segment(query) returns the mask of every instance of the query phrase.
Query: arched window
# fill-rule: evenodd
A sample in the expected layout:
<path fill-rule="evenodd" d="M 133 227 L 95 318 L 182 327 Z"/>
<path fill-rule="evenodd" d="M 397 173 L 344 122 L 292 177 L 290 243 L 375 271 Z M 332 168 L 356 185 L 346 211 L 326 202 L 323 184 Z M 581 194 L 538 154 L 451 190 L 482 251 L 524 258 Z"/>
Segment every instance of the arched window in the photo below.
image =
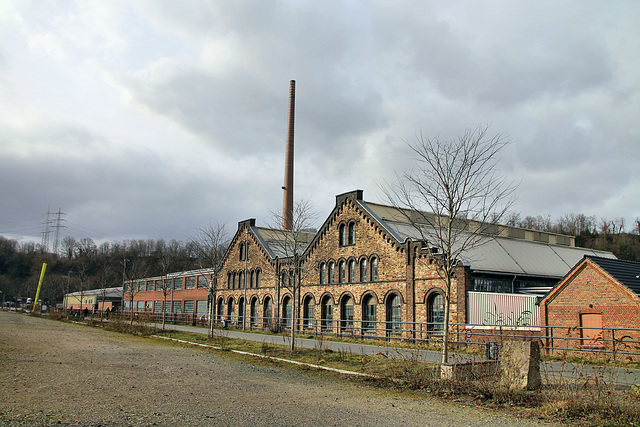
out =
<path fill-rule="evenodd" d="M 360 260 L 360 281 L 362 282 L 366 282 L 368 277 L 367 270 L 367 262 L 366 258 L 364 258 Z"/>
<path fill-rule="evenodd" d="M 363 301 L 363 305 L 362 309 L 363 315 L 363 320 L 362 327 L 364 331 L 371 330 L 376 330 L 377 312 L 377 304 L 375 298 L 371 295 L 366 295 Z"/>
<path fill-rule="evenodd" d="M 350 222 L 348 226 L 348 244 L 350 245 L 354 245 L 355 243 L 355 222 Z"/>
<path fill-rule="evenodd" d="M 218 301 L 217 306 L 217 319 L 218 321 L 222 321 L 224 315 L 223 308 L 223 301 L 221 297 Z"/>
<path fill-rule="evenodd" d="M 427 322 L 428 330 L 439 333 L 443 332 L 445 309 L 445 304 L 443 295 L 439 293 L 434 293 L 428 297 L 427 304 Z"/>
<path fill-rule="evenodd" d="M 240 324 L 244 323 L 245 309 L 245 301 L 243 297 L 240 297 L 238 305 L 238 323 Z"/>
<path fill-rule="evenodd" d="M 345 246 L 346 244 L 346 237 L 347 239 L 346 232 L 346 228 L 345 224 L 340 224 L 339 229 L 339 246 Z"/>
<path fill-rule="evenodd" d="M 353 299 L 349 296 L 345 296 L 342 301 L 341 306 L 341 329 L 344 333 L 344 331 L 350 331 L 353 329 L 354 313 Z"/>
<path fill-rule="evenodd" d="M 227 287 L 228 289 L 232 289 L 232 275 L 229 271 L 227 281 Z"/>
<path fill-rule="evenodd" d="M 287 328 L 291 327 L 292 323 L 292 305 L 290 297 L 286 296 L 283 300 L 282 307 L 283 327 Z"/>
<path fill-rule="evenodd" d="M 378 259 L 374 256 L 371 260 L 371 272 L 370 279 L 373 283 L 374 282 L 378 281 Z"/>
<path fill-rule="evenodd" d="M 321 330 L 328 330 L 332 329 L 333 325 L 333 305 L 329 296 L 325 296 L 321 302 Z"/>
<path fill-rule="evenodd" d="M 271 326 L 272 322 L 272 302 L 271 298 L 267 296 L 264 300 L 263 305 L 263 310 L 264 326 L 265 328 L 269 328 Z"/>
<path fill-rule="evenodd" d="M 251 301 L 250 304 L 250 327 L 257 327 L 258 323 L 258 309 L 257 298 L 254 297 Z"/>
<path fill-rule="evenodd" d="M 320 266 L 320 276 L 319 280 L 320 284 L 326 284 L 326 265 L 325 263 L 321 263 Z"/>
<path fill-rule="evenodd" d="M 256 270 L 255 279 L 255 287 L 258 288 L 260 287 L 260 282 L 261 270 L 257 269 L 259 270 Z"/>
<path fill-rule="evenodd" d="M 339 261 L 339 283 L 345 283 L 345 262 L 346 261 L 343 260 Z"/>
<path fill-rule="evenodd" d="M 353 283 L 355 280 L 355 260 L 349 260 L 348 265 L 348 281 L 349 283 Z"/>
<path fill-rule="evenodd" d="M 237 273 L 234 272 L 233 275 L 233 280 L 232 289 L 236 289 L 237 287 Z"/>
<path fill-rule="evenodd" d="M 330 262 L 329 265 L 329 283 L 331 284 L 335 283 L 335 264 L 332 262 Z"/>
<path fill-rule="evenodd" d="M 235 305 L 233 299 L 229 299 L 228 303 L 228 307 L 227 314 L 228 321 L 232 323 L 235 322 Z"/>
<path fill-rule="evenodd" d="M 314 301 L 311 296 L 307 296 L 303 303 L 303 328 L 314 328 Z"/>
<path fill-rule="evenodd" d="M 244 243 L 240 243 L 239 246 L 239 260 L 241 260 L 241 261 L 245 259 L 245 245 Z"/>
<path fill-rule="evenodd" d="M 387 327 L 388 333 L 396 333 L 401 331 L 402 325 L 402 308 L 400 296 L 396 294 L 393 294 L 388 298 L 387 303 Z"/>
<path fill-rule="evenodd" d="M 241 271 L 238 275 L 238 288 L 240 289 L 244 289 L 245 284 L 244 277 L 244 273 L 242 272 Z"/>

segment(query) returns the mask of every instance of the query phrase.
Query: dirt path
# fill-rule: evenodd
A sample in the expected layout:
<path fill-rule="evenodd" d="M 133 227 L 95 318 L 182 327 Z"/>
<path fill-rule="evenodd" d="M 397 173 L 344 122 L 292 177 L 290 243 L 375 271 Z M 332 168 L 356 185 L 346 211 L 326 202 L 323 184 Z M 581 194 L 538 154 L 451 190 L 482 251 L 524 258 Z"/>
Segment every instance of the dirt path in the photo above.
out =
<path fill-rule="evenodd" d="M 0 425 L 52 425 L 56 424 L 87 425 L 231 425 L 288 426 L 292 425 L 337 426 L 343 425 L 374 426 L 483 426 L 542 425 L 537 423 L 475 408 L 464 407 L 406 393 L 378 389 L 314 372 L 306 372 L 264 364 L 252 364 L 227 356 L 199 349 L 184 348 L 78 325 L 57 322 L 9 312 L 0 312 Z"/>

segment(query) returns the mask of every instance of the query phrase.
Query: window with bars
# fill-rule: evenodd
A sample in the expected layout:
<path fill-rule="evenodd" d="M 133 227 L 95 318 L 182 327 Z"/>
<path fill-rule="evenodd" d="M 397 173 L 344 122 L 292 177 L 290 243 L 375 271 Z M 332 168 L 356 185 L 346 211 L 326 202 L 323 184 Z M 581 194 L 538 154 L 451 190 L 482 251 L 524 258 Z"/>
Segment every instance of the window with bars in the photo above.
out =
<path fill-rule="evenodd" d="M 345 297 L 341 305 L 341 325 L 342 329 L 347 330 L 352 329 L 354 325 L 354 311 L 353 300 L 349 297 Z"/>
<path fill-rule="evenodd" d="M 329 297 L 325 297 L 322 301 L 321 306 L 321 328 L 324 330 L 331 329 L 333 326 L 333 306 Z"/>
<path fill-rule="evenodd" d="M 376 314 L 377 309 L 377 305 L 374 298 L 370 295 L 365 298 L 363 306 L 363 330 L 371 330 L 376 328 L 376 324 L 377 318 Z"/>
<path fill-rule="evenodd" d="M 397 332 L 401 330 L 402 324 L 402 310 L 401 301 L 400 297 L 396 293 L 389 298 L 387 305 L 387 329 L 392 332 Z"/>

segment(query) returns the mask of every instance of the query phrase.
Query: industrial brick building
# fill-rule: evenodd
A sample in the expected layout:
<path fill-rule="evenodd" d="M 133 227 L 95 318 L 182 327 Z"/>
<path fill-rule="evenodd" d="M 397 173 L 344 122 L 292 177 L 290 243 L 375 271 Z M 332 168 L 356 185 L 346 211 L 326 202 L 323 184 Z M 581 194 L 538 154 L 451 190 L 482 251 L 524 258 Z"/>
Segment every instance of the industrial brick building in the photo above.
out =
<path fill-rule="evenodd" d="M 134 311 L 140 313 L 169 313 L 177 315 L 185 315 L 206 316 L 208 312 L 208 296 L 211 282 L 215 276 L 215 270 L 211 268 L 171 273 L 164 276 L 141 278 L 137 278 L 125 282 L 121 295 L 124 312 Z"/>
<path fill-rule="evenodd" d="M 212 269 L 174 273 L 165 277 L 136 279 L 126 284 L 124 295 L 134 288 L 133 307 L 125 296 L 123 303 L 125 310 L 155 313 L 163 312 L 162 282 L 171 281 L 164 310 L 171 313 L 205 316 L 211 308 L 216 320 L 250 328 L 289 327 L 293 318 L 297 319 L 297 327 L 332 333 L 391 335 L 409 330 L 427 333 L 439 333 L 444 313 L 444 286 L 433 261 L 439 252 L 421 240 L 414 226 L 394 207 L 364 201 L 361 189 L 336 196 L 335 207 L 317 232 L 310 232 L 258 227 L 254 219 L 241 221 L 217 272 Z M 484 236 L 483 244 L 462 254 L 451 295 L 450 318 L 452 323 L 473 325 L 514 324 L 540 325 L 538 301 L 548 292 L 586 255 L 604 258 L 615 258 L 611 253 L 575 247 L 574 237 L 497 225 L 491 234 Z M 295 314 L 291 288 L 287 284 L 292 252 L 286 250 L 293 244 L 297 245 L 303 261 Z"/>

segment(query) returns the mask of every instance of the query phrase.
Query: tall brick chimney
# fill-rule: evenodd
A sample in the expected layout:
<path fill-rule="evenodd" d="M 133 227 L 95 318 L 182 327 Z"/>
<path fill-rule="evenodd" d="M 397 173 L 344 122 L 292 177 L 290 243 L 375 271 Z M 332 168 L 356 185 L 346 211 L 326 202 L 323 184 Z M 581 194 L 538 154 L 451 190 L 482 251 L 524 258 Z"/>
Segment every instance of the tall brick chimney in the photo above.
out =
<path fill-rule="evenodd" d="M 285 160 L 285 176 L 283 189 L 284 191 L 283 203 L 282 228 L 286 230 L 293 230 L 293 193 L 294 171 L 294 129 L 295 107 L 295 80 L 291 80 L 290 85 L 289 113 L 288 122 L 287 138 Z"/>

